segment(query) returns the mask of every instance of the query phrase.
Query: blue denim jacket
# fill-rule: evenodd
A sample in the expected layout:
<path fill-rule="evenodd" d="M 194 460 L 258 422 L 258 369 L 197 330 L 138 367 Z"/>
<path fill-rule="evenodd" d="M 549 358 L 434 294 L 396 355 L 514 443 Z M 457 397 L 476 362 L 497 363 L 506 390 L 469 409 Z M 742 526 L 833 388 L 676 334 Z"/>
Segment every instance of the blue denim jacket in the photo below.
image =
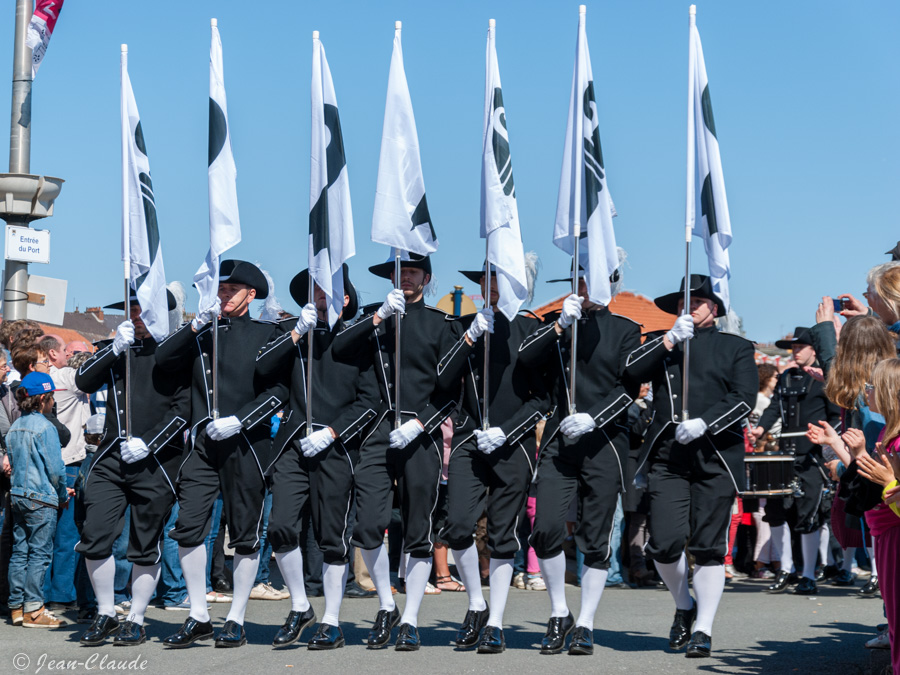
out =
<path fill-rule="evenodd" d="M 23 415 L 12 424 L 6 436 L 9 459 L 12 466 L 11 487 L 11 496 L 32 499 L 50 505 L 57 506 L 67 501 L 66 480 L 66 470 L 62 459 L 60 440 L 56 429 L 39 411 Z"/>

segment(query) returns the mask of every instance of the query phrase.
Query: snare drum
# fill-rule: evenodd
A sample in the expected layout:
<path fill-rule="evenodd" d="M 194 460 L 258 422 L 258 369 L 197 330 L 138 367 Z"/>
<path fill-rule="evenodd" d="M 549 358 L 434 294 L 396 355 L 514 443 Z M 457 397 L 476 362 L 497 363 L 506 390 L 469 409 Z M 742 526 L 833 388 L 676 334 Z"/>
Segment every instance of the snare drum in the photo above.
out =
<path fill-rule="evenodd" d="M 793 455 L 773 454 L 754 454 L 745 456 L 746 490 L 740 494 L 744 497 L 781 497 L 792 496 L 794 492 L 794 459 Z"/>

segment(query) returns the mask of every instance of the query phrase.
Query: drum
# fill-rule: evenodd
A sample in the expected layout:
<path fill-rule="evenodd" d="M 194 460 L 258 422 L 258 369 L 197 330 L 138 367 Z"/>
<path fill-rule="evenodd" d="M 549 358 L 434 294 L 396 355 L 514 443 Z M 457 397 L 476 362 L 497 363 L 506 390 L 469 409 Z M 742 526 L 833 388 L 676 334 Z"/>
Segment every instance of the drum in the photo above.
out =
<path fill-rule="evenodd" d="M 783 497 L 792 496 L 795 491 L 794 459 L 793 455 L 781 454 L 764 454 L 753 454 L 745 456 L 746 490 L 741 493 L 741 497 Z"/>

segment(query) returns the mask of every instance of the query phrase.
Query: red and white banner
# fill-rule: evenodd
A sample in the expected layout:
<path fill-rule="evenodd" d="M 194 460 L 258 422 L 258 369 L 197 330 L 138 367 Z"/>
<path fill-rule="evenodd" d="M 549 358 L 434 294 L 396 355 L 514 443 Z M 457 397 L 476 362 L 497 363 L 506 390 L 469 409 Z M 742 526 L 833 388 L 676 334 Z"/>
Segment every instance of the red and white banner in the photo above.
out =
<path fill-rule="evenodd" d="M 27 30 L 26 39 L 26 45 L 32 52 L 32 77 L 35 78 L 49 44 L 50 39 L 58 19 L 64 0 L 37 0 L 33 15 Z"/>

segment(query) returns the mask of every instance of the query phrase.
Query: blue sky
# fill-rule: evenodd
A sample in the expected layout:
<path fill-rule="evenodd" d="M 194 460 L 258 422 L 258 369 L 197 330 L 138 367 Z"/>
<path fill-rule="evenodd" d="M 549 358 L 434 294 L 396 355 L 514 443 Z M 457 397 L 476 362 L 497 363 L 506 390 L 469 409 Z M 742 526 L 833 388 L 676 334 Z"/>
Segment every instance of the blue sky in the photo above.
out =
<path fill-rule="evenodd" d="M 369 240 L 394 20 L 402 20 L 406 70 L 416 115 L 429 205 L 441 246 L 433 261 L 442 296 L 456 283 L 477 292 L 456 270 L 481 265 L 483 245 L 478 236 L 485 44 L 488 18 L 497 19 L 497 43 L 525 249 L 540 252 L 545 280 L 566 273 L 570 262 L 551 242 L 576 37 L 578 2 L 401 2 L 283 3 L 70 1 L 64 9 L 33 92 L 32 171 L 67 179 L 53 217 L 36 226 L 52 230 L 51 264 L 30 266 L 33 274 L 69 279 L 68 309 L 115 301 L 121 294 L 120 229 L 119 44 L 129 43 L 129 68 L 151 161 L 167 277 L 189 282 L 208 249 L 207 143 L 209 19 L 217 16 L 223 42 L 229 113 L 237 168 L 243 239 L 233 256 L 262 263 L 275 276 L 276 292 L 288 311 L 296 309 L 287 292 L 288 280 L 307 263 L 311 31 L 319 29 L 336 83 L 352 192 L 357 250 L 350 269 L 366 303 L 379 300 L 389 287 L 364 269 L 387 258 L 387 248 Z M 731 298 L 750 338 L 766 342 L 811 321 L 820 295 L 864 291 L 866 270 L 900 239 L 900 88 L 900 4 L 888 0 L 858 3 L 802 1 L 764 5 L 746 2 L 700 2 L 698 17 L 733 223 Z M 615 221 L 618 242 L 629 254 L 625 288 L 653 297 L 675 289 L 683 272 L 688 25 L 687 1 L 588 3 L 587 27 L 609 186 L 619 214 Z M 0 54 L 11 57 L 14 11 L 8 2 L 0 34 Z M 539 281 L 534 304 L 552 299 L 560 287 Z M 693 271 L 707 271 L 701 242 L 694 244 Z M 0 87 L 0 110 L 8 114 L 10 84 Z M 194 311 L 198 296 L 191 290 L 187 308 Z"/>

